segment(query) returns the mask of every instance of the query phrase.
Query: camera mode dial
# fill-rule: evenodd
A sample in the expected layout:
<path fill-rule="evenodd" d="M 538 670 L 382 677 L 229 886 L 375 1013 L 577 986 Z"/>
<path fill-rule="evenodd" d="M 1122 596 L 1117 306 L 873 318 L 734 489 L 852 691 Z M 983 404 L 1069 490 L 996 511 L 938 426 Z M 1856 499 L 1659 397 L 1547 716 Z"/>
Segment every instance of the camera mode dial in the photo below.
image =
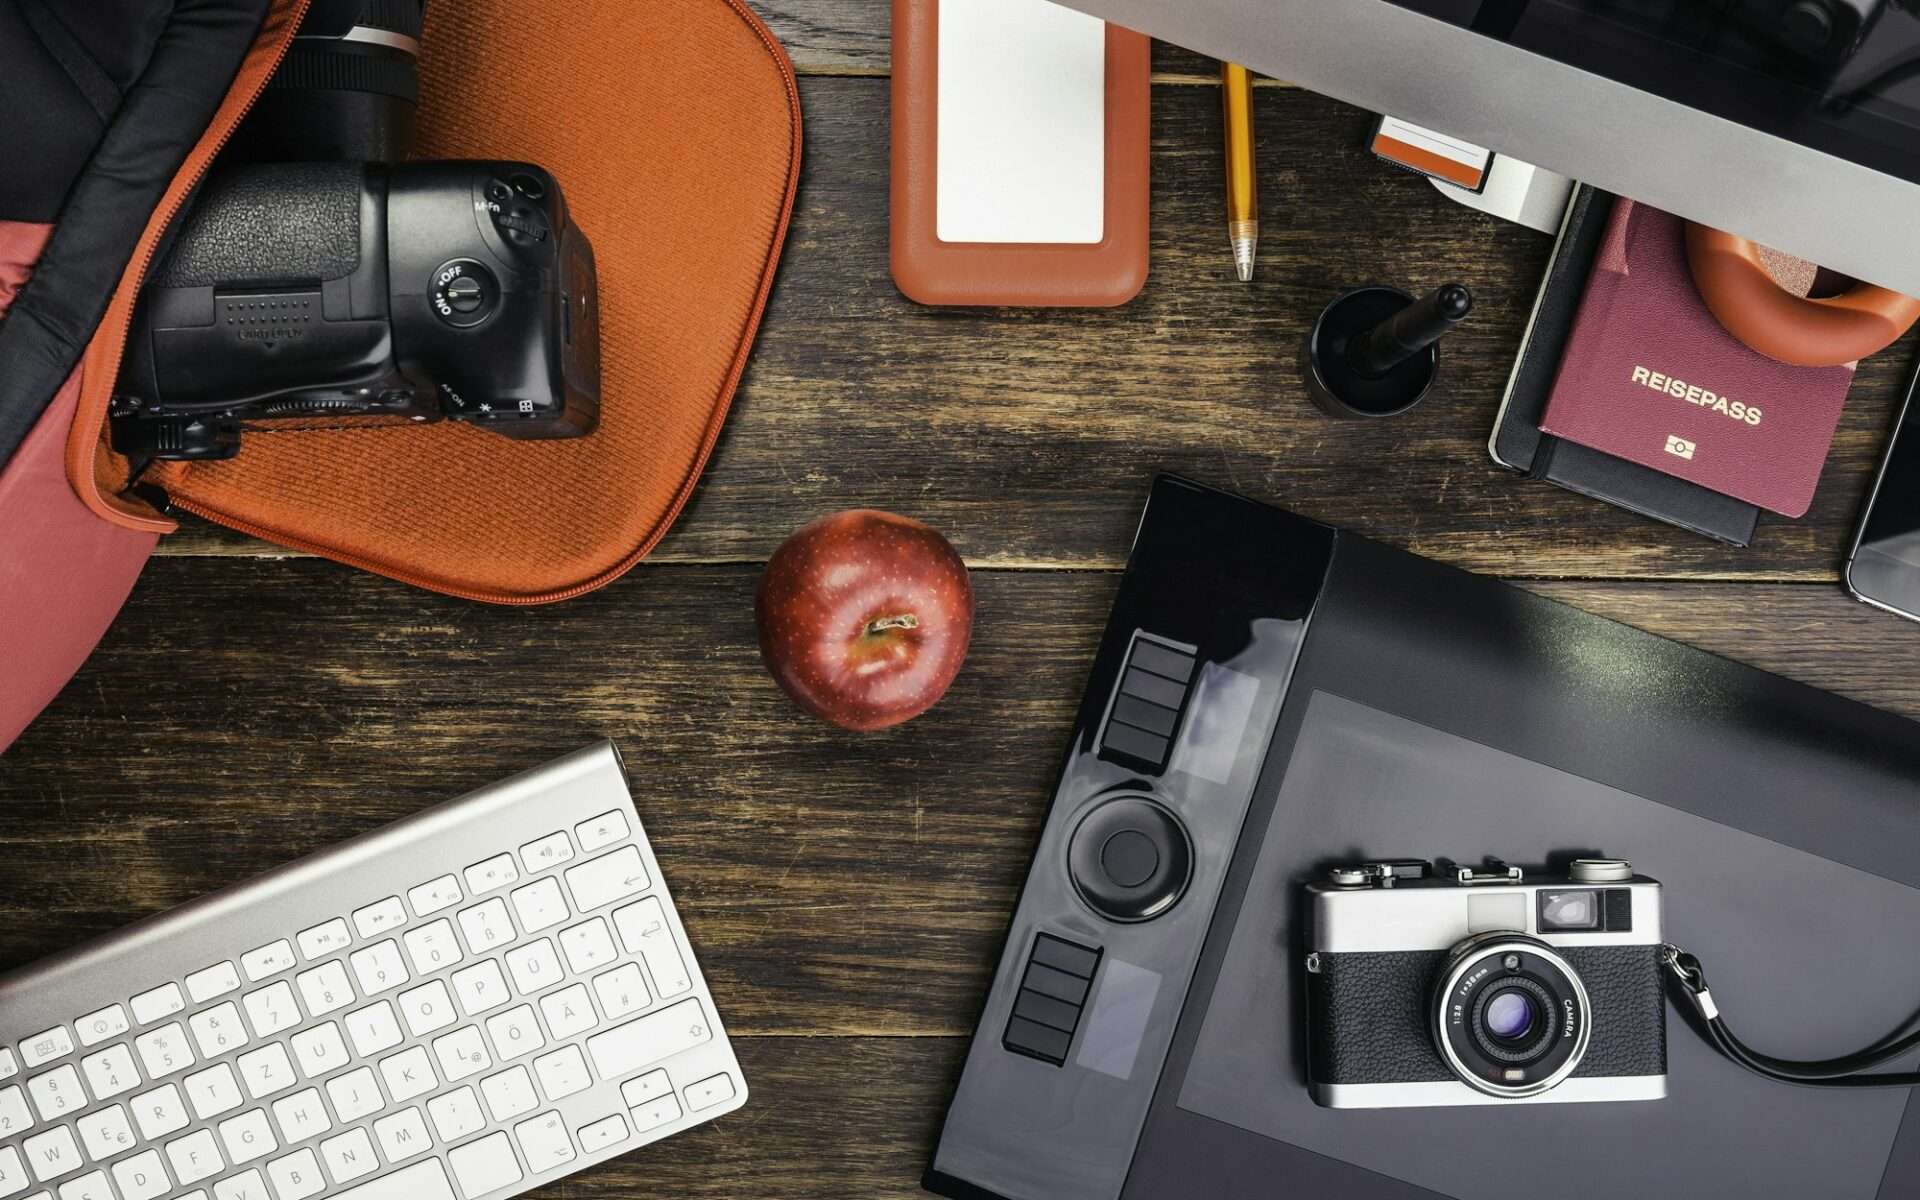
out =
<path fill-rule="evenodd" d="M 457 259 L 444 264 L 434 272 L 429 293 L 431 307 L 443 323 L 458 328 L 473 327 L 484 321 L 499 305 L 500 289 L 497 279 L 482 263 L 469 259 Z"/>

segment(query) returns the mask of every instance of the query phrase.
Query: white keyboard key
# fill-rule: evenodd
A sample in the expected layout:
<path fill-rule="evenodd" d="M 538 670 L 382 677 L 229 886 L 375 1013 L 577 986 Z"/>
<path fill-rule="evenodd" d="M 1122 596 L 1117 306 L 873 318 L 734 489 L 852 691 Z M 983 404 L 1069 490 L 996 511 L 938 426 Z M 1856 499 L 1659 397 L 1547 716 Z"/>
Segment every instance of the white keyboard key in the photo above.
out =
<path fill-rule="evenodd" d="M 290 1041 L 296 1062 L 302 1074 L 309 1079 L 317 1078 L 346 1065 L 350 1058 L 338 1025 L 332 1021 L 294 1034 Z"/>
<path fill-rule="evenodd" d="M 238 1008 L 230 1001 L 190 1016 L 189 1023 L 202 1057 L 212 1058 L 246 1044 L 249 1039 L 243 1027 Z"/>
<path fill-rule="evenodd" d="M 293 1086 L 297 1079 L 285 1046 L 279 1043 L 274 1043 L 241 1055 L 236 1061 L 249 1095 L 256 1100 Z"/>
<path fill-rule="evenodd" d="M 674 1089 L 664 1069 L 655 1069 L 624 1084 L 621 1089 L 623 1100 L 629 1108 L 640 1107 L 661 1096 L 672 1094 Z"/>
<path fill-rule="evenodd" d="M 356 929 L 362 938 L 371 938 L 400 926 L 406 921 L 406 914 L 399 898 L 394 896 L 354 911 L 352 915 Z"/>
<path fill-rule="evenodd" d="M 471 1087 L 464 1087 L 433 1098 L 427 1105 L 428 1114 L 438 1137 L 443 1143 L 452 1143 L 480 1130 L 488 1123 L 481 1110 L 479 1101 Z"/>
<path fill-rule="evenodd" d="M 603 918 L 597 917 L 563 931 L 558 936 L 562 951 L 575 972 L 587 972 L 614 962 L 618 956 L 612 937 Z"/>
<path fill-rule="evenodd" d="M 629 1110 L 636 1134 L 643 1134 L 678 1119 L 682 1114 L 675 1096 L 668 1094 Z"/>
<path fill-rule="evenodd" d="M 511 854 L 503 853 L 466 867 L 463 874 L 469 894 L 476 896 L 519 881 L 520 876 Z"/>
<path fill-rule="evenodd" d="M 433 980 L 426 984 L 402 993 L 397 998 L 397 1005 L 411 1035 L 417 1037 L 452 1024 L 457 1016 L 451 996 L 442 980 Z"/>
<path fill-rule="evenodd" d="M 335 1193 L 329 1200 L 455 1200 L 455 1195 L 439 1158 L 435 1157 L 396 1172 L 389 1173 L 347 1190 Z"/>
<path fill-rule="evenodd" d="M 51 1121 L 84 1108 L 87 1101 L 79 1076 L 73 1065 L 67 1064 L 47 1073 L 29 1078 L 27 1088 L 42 1121 Z"/>
<path fill-rule="evenodd" d="M 0 1089 L 0 1141 L 8 1140 L 34 1124 L 22 1087 L 15 1085 Z"/>
<path fill-rule="evenodd" d="M 578 1137 L 582 1153 L 590 1155 L 625 1140 L 629 1135 L 628 1127 L 625 1117 L 617 1113 L 580 1127 Z"/>
<path fill-rule="evenodd" d="M 170 1184 L 158 1150 L 149 1149 L 112 1166 L 112 1173 L 123 1200 L 152 1200 L 170 1190 Z"/>
<path fill-rule="evenodd" d="M 82 1158 L 71 1129 L 65 1126 L 58 1126 L 39 1134 L 26 1138 L 21 1148 L 37 1181 L 46 1182 L 78 1170 L 82 1164 Z"/>
<path fill-rule="evenodd" d="M 576 911 L 585 912 L 644 891 L 649 882 L 638 847 L 627 845 L 600 857 L 563 871 Z"/>
<path fill-rule="evenodd" d="M 10 1146 L 0 1146 L 0 1197 L 9 1196 L 25 1190 L 28 1185 L 27 1171 L 18 1152 Z"/>
<path fill-rule="evenodd" d="M 355 999 L 349 983 L 346 967 L 338 960 L 295 975 L 295 980 L 310 1017 L 319 1017 L 349 1005 Z"/>
<path fill-rule="evenodd" d="M 515 1125 L 513 1131 L 529 1169 L 536 1173 L 552 1170 L 574 1159 L 576 1155 L 565 1125 L 558 1111 L 546 1113 Z"/>
<path fill-rule="evenodd" d="M 141 1024 L 149 1024 L 180 1011 L 185 1008 L 185 999 L 178 984 L 168 983 L 132 997 L 130 1004 L 135 1020 Z"/>
<path fill-rule="evenodd" d="M 161 1087 L 134 1097 L 128 1102 L 143 1139 L 152 1141 L 185 1127 L 188 1122 L 187 1106 L 175 1084 L 167 1084 Z"/>
<path fill-rule="evenodd" d="M 427 975 L 459 962 L 464 958 L 451 923 L 443 918 L 408 931 L 402 936 L 416 975 Z"/>
<path fill-rule="evenodd" d="M 187 1097 L 193 1108 L 195 1117 L 202 1120 L 237 1107 L 242 1101 L 238 1084 L 229 1064 L 221 1063 L 186 1077 L 184 1081 Z"/>
<path fill-rule="evenodd" d="M 481 1090 L 490 1113 L 495 1121 L 504 1121 L 532 1110 L 538 1102 L 529 1074 L 524 1066 L 516 1066 L 509 1070 L 481 1080 Z"/>
<path fill-rule="evenodd" d="M 336 1116 L 341 1123 L 352 1123 L 383 1107 L 385 1102 L 381 1094 L 372 1069 L 368 1067 L 361 1067 L 327 1082 L 326 1089 L 333 1104 Z"/>
<path fill-rule="evenodd" d="M 66 1027 L 62 1025 L 44 1031 L 21 1042 L 21 1053 L 25 1066 L 30 1069 L 54 1060 L 72 1052 L 74 1048 L 72 1038 Z"/>
<path fill-rule="evenodd" d="M 535 1059 L 533 1064 L 542 1089 L 550 1101 L 556 1101 L 585 1089 L 593 1083 L 580 1047 L 569 1045 Z"/>
<path fill-rule="evenodd" d="M 80 1018 L 77 1027 L 81 1046 L 91 1046 L 108 1039 L 126 1033 L 129 1027 L 125 1011 L 121 1005 L 114 1004 Z"/>
<path fill-rule="evenodd" d="M 492 1064 L 477 1026 L 467 1026 L 432 1041 L 432 1046 L 441 1068 L 441 1073 L 447 1082 L 452 1083 L 489 1068 Z"/>
<path fill-rule="evenodd" d="M 345 949 L 350 944 L 350 934 L 345 920 L 341 918 L 334 919 L 301 931 L 296 936 L 301 955 L 308 961 L 315 961 Z"/>
<path fill-rule="evenodd" d="M 572 859 L 574 853 L 565 831 L 558 831 L 526 844 L 519 849 L 527 872 L 538 872 L 559 865 Z"/>
<path fill-rule="evenodd" d="M 469 946 L 478 954 L 513 941 L 515 936 L 504 901 L 497 897 L 480 904 L 463 910 L 459 914 L 460 925 Z"/>
<path fill-rule="evenodd" d="M 437 1085 L 426 1047 L 416 1046 L 381 1061 L 379 1065 L 393 1101 L 397 1103 L 434 1090 Z"/>
<path fill-rule="evenodd" d="M 570 915 L 565 903 L 559 882 L 553 878 L 545 878 L 509 893 L 522 928 L 528 934 L 534 933 L 565 921 Z"/>
<path fill-rule="evenodd" d="M 424 1120 L 418 1108 L 408 1108 L 376 1120 L 373 1124 L 373 1131 L 388 1162 L 397 1163 L 431 1148 L 431 1142 Z"/>
<path fill-rule="evenodd" d="M 214 1186 L 214 1200 L 269 1200 L 269 1195 L 265 1181 L 258 1169 L 253 1168 L 219 1181 Z"/>
<path fill-rule="evenodd" d="M 639 1011 L 649 1003 L 650 997 L 637 964 L 628 963 L 598 976 L 593 980 L 594 991 L 599 998 L 606 1020 L 613 1021 Z"/>
<path fill-rule="evenodd" d="M 357 1054 L 365 1058 L 400 1043 L 403 1039 L 398 1020 L 389 1002 L 382 1001 L 349 1014 L 344 1018 L 347 1030 Z"/>
<path fill-rule="evenodd" d="M 158 1078 L 193 1065 L 197 1061 L 188 1045 L 186 1031 L 177 1021 L 138 1036 L 134 1043 L 148 1078 Z"/>
<path fill-rule="evenodd" d="M 497 961 L 489 959 L 455 972 L 450 978 L 462 1010 L 466 1015 L 477 1015 L 507 1002 L 510 993 Z"/>
<path fill-rule="evenodd" d="M 95 1098 L 102 1100 L 124 1093 L 139 1085 L 142 1081 L 135 1068 L 133 1054 L 126 1044 L 116 1044 L 81 1059 L 80 1066 Z"/>
<path fill-rule="evenodd" d="M 316 1157 L 312 1149 L 304 1149 L 274 1160 L 267 1165 L 267 1173 L 279 1200 L 305 1200 L 321 1191 L 326 1186 Z"/>
<path fill-rule="evenodd" d="M 364 1128 L 355 1128 L 337 1136 L 323 1140 L 319 1145 L 321 1155 L 336 1184 L 343 1185 L 377 1170 L 379 1165 L 370 1135 Z"/>
<path fill-rule="evenodd" d="M 614 912 L 614 921 L 622 942 L 628 951 L 642 956 L 659 995 L 664 999 L 691 989 L 692 981 L 675 941 L 660 900 L 656 897 L 649 897 Z"/>
<path fill-rule="evenodd" d="M 493 1043 L 497 1057 L 502 1061 L 510 1061 L 540 1049 L 545 1043 L 532 1008 L 524 1004 L 504 1013 L 486 1019 L 487 1031 Z"/>
<path fill-rule="evenodd" d="M 213 1132 L 208 1129 L 202 1129 L 166 1144 L 164 1148 L 176 1182 L 182 1187 L 217 1174 L 225 1165 L 218 1152 Z"/>
<path fill-rule="evenodd" d="M 597 1020 L 585 985 L 576 983 L 541 999 L 539 1005 L 546 1017 L 548 1029 L 553 1039 L 564 1040 L 596 1024 Z"/>
<path fill-rule="evenodd" d="M 574 829 L 583 851 L 589 853 L 601 847 L 626 838 L 630 832 L 624 813 L 618 810 L 612 810 L 577 824 Z"/>
<path fill-rule="evenodd" d="M 688 1109 L 695 1113 L 730 1100 L 736 1093 L 731 1075 L 723 1073 L 699 1081 L 686 1087 L 684 1091 Z"/>
<path fill-rule="evenodd" d="M 266 988 L 245 994 L 242 1000 L 256 1037 L 269 1037 L 300 1022 L 300 1013 L 295 1003 L 292 986 L 283 979 Z"/>
<path fill-rule="evenodd" d="M 18 1073 L 19 1069 L 12 1050 L 5 1046 L 0 1046 L 0 1080 L 4 1080 Z"/>
<path fill-rule="evenodd" d="M 475 1200 L 482 1195 L 520 1182 L 523 1176 L 505 1132 L 501 1131 L 453 1150 L 446 1155 L 466 1200 Z"/>
<path fill-rule="evenodd" d="M 105 1172 L 97 1170 L 59 1185 L 58 1194 L 61 1200 L 114 1200 Z"/>
<path fill-rule="evenodd" d="M 237 1166 L 261 1157 L 278 1149 L 264 1110 L 254 1109 L 221 1122 L 217 1127 L 229 1161 Z"/>
<path fill-rule="evenodd" d="M 462 898 L 458 883 L 450 873 L 412 888 L 407 893 L 408 902 L 416 916 L 424 917 L 458 903 Z"/>
<path fill-rule="evenodd" d="M 76 1123 L 82 1144 L 89 1158 L 95 1161 L 108 1159 L 132 1147 L 135 1140 L 134 1132 L 124 1106 L 116 1104 L 81 1117 Z"/>
<path fill-rule="evenodd" d="M 710 1040 L 712 1029 L 699 1000 L 695 998 L 680 1002 L 606 1032 L 588 1037 L 585 1043 L 601 1078 L 620 1078 L 682 1051 Z"/>
<path fill-rule="evenodd" d="M 370 997 L 408 982 L 410 978 L 403 965 L 397 943 L 390 939 L 356 951 L 349 958 L 363 994 Z"/>
<path fill-rule="evenodd" d="M 272 1109 L 274 1118 L 284 1144 L 296 1144 L 328 1131 L 332 1127 L 318 1090 L 310 1088 L 273 1102 Z"/>
<path fill-rule="evenodd" d="M 281 939 L 247 952 L 241 956 L 240 962 L 248 982 L 256 982 L 289 969 L 296 965 L 292 945 L 285 939 Z"/>
<path fill-rule="evenodd" d="M 515 987 L 520 993 L 529 995 L 561 981 L 564 974 L 551 939 L 543 938 L 529 944 L 517 947 L 506 954 L 505 959 Z"/>
<path fill-rule="evenodd" d="M 188 992 L 194 1003 L 198 1004 L 235 990 L 240 986 L 239 974 L 231 961 L 224 961 L 199 970 L 187 976 L 186 981 Z"/>

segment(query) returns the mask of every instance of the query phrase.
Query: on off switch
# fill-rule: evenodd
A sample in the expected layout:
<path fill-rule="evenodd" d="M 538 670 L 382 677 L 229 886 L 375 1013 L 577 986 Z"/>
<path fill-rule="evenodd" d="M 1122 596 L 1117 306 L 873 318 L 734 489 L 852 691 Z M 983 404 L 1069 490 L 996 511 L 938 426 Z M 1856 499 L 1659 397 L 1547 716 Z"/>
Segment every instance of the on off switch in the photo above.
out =
<path fill-rule="evenodd" d="M 484 321 L 498 305 L 500 290 L 496 278 L 485 266 L 472 260 L 449 261 L 434 272 L 431 284 L 429 302 L 437 316 L 446 324 L 461 328 L 471 327 Z"/>

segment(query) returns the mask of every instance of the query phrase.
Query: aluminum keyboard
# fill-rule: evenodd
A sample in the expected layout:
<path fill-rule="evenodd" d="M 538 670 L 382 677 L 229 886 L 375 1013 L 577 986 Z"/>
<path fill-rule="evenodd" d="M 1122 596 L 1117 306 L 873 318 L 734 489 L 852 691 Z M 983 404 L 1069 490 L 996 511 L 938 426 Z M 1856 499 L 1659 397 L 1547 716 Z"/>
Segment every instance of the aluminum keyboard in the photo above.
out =
<path fill-rule="evenodd" d="M 514 1195 L 741 1107 L 747 1086 L 634 808 L 616 750 L 605 742 L 0 977 L 0 1200 L 477 1200 Z"/>

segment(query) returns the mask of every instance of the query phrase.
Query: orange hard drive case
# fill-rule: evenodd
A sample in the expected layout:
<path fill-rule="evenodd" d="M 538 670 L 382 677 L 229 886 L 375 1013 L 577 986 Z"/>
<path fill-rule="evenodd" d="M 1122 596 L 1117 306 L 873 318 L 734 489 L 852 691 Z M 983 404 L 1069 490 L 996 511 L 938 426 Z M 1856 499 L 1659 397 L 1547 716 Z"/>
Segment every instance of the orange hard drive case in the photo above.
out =
<path fill-rule="evenodd" d="M 447 421 L 432 426 L 248 435 L 239 456 L 226 462 L 156 464 L 141 481 L 159 484 L 176 508 L 264 539 L 455 596 L 506 604 L 537 604 L 580 594 L 619 578 L 656 544 L 684 505 L 717 438 L 773 282 L 799 176 L 802 122 L 794 73 L 783 48 L 741 0 L 569 0 L 466 0 L 429 5 L 421 55 L 418 157 L 523 159 L 545 165 L 562 183 L 571 215 L 592 241 L 598 264 L 602 329 L 602 408 L 598 431 L 583 439 L 524 443 Z M 151 220 L 85 358 L 81 403 L 68 440 L 67 472 L 84 502 L 107 521 L 167 533 L 175 523 L 125 491 L 128 464 L 108 448 L 104 423 L 140 280 L 165 230 L 284 54 L 308 0 L 277 0 L 232 89 Z"/>
<path fill-rule="evenodd" d="M 891 269 L 898 288 L 911 299 L 928 305 L 1115 306 L 1131 301 L 1143 288 L 1149 270 L 1150 42 L 1145 35 L 1109 24 L 1106 32 L 1105 237 L 1092 244 L 1007 244 L 944 242 L 937 237 L 938 30 L 940 0 L 893 0 L 891 108 Z"/>

